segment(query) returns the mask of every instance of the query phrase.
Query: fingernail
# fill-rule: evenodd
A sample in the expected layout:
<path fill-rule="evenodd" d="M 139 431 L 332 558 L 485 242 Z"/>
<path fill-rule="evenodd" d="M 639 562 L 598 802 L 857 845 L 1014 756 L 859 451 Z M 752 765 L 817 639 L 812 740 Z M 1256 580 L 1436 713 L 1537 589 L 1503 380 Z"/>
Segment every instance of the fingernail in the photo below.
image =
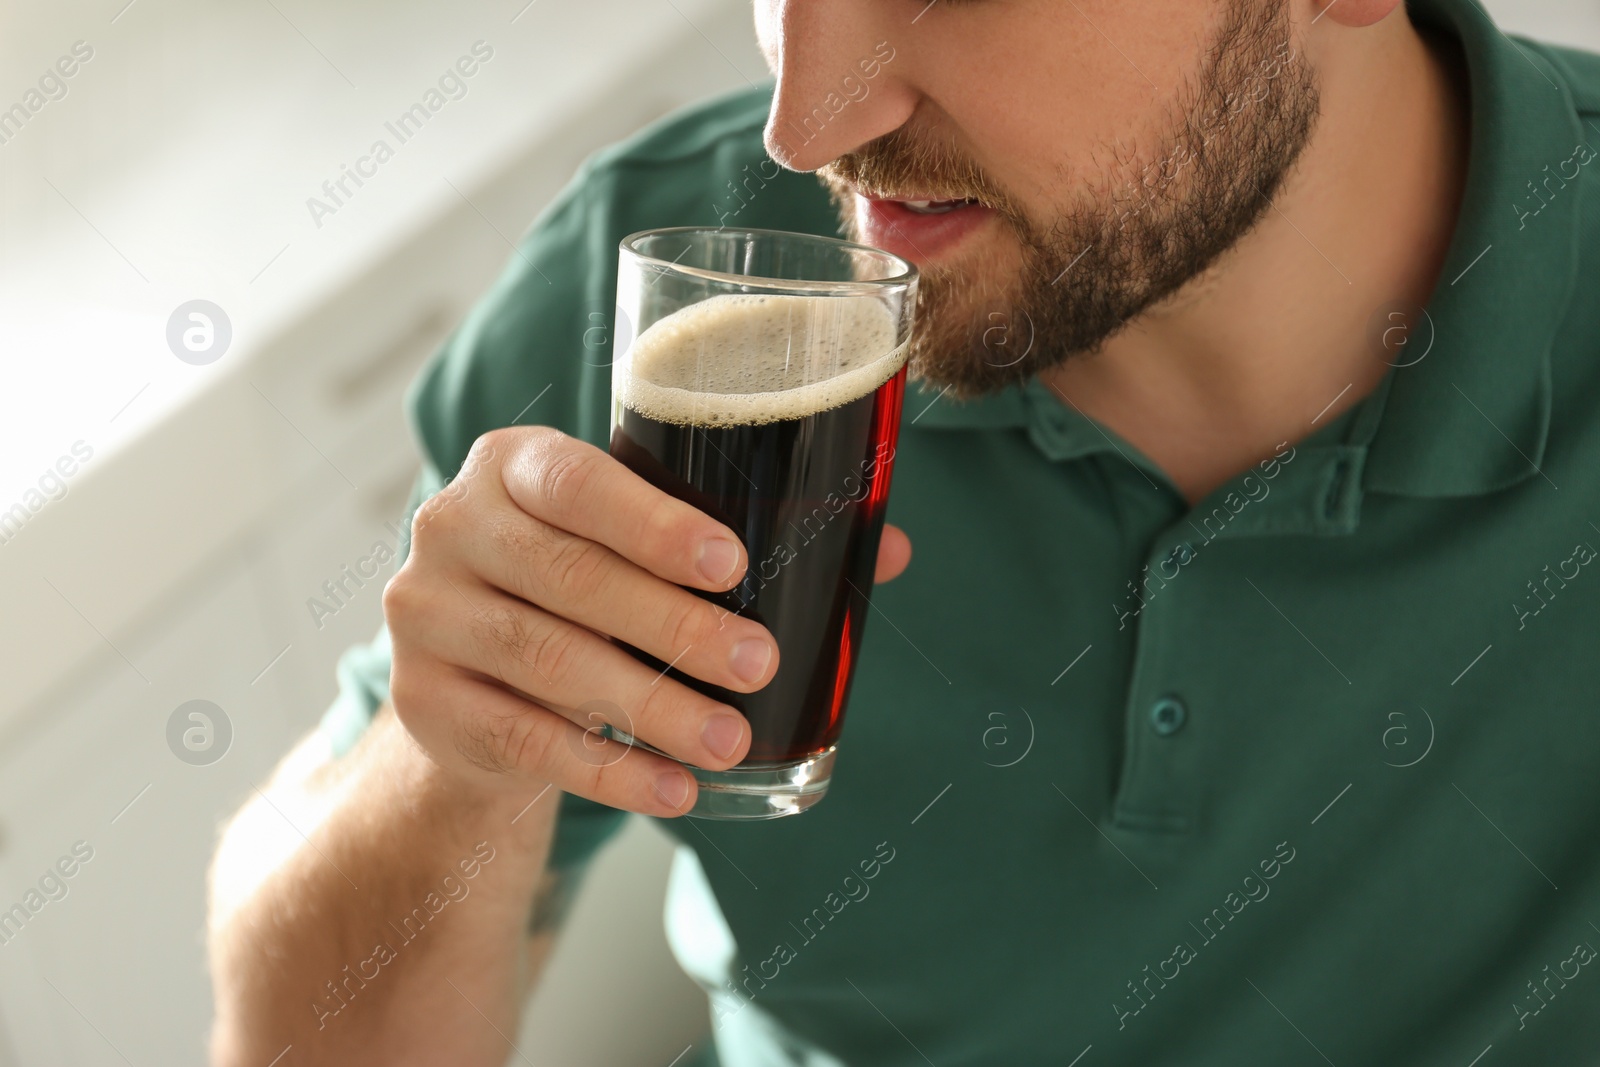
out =
<path fill-rule="evenodd" d="M 735 645 L 730 658 L 730 666 L 733 673 L 745 683 L 754 683 L 764 674 L 771 659 L 771 647 L 768 642 L 759 638 L 746 638 Z"/>
<path fill-rule="evenodd" d="M 670 770 L 660 774 L 656 781 L 657 792 L 669 807 L 676 810 L 681 808 L 689 793 L 689 783 L 686 775 L 682 771 Z"/>
<path fill-rule="evenodd" d="M 744 733 L 744 722 L 740 716 L 728 714 L 716 714 L 707 721 L 702 730 L 702 741 L 706 748 L 720 759 L 727 759 L 732 756 Z"/>
<path fill-rule="evenodd" d="M 711 538 L 702 542 L 699 548 L 696 562 L 698 570 L 709 581 L 720 584 L 724 583 L 731 577 L 738 562 L 739 550 L 736 544 L 725 538 Z"/>

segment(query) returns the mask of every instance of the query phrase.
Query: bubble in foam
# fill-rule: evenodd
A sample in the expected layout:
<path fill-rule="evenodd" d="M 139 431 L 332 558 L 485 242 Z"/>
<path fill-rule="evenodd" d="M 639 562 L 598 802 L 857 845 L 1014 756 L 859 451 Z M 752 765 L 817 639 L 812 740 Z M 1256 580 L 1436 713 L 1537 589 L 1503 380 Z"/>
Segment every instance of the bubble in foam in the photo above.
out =
<path fill-rule="evenodd" d="M 753 425 L 796 419 L 835 408 L 868 395 L 893 377 L 907 359 L 907 345 L 895 346 L 896 325 L 888 308 L 873 298 L 725 293 L 691 305 L 660 319 L 641 334 L 615 369 L 618 398 L 627 408 L 660 422 L 694 426 Z"/>

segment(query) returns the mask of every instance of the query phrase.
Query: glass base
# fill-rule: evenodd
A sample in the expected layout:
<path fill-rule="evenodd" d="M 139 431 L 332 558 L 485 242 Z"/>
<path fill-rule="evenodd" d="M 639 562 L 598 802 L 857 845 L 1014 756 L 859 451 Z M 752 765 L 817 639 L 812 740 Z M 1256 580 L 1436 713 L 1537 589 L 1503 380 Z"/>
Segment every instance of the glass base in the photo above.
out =
<path fill-rule="evenodd" d="M 836 755 L 836 745 L 813 756 L 797 761 L 746 764 L 720 771 L 689 767 L 698 784 L 697 802 L 687 814 L 696 818 L 722 820 L 756 820 L 773 819 L 800 813 L 817 803 L 827 792 Z"/>
<path fill-rule="evenodd" d="M 838 746 L 831 746 L 817 754 L 794 761 L 748 763 L 724 770 L 708 770 L 684 764 L 698 782 L 698 794 L 695 804 L 686 814 L 690 817 L 713 820 L 770 820 L 800 813 L 817 803 L 827 792 Z M 613 726 L 607 732 L 611 738 L 667 756 L 658 749 Z"/>

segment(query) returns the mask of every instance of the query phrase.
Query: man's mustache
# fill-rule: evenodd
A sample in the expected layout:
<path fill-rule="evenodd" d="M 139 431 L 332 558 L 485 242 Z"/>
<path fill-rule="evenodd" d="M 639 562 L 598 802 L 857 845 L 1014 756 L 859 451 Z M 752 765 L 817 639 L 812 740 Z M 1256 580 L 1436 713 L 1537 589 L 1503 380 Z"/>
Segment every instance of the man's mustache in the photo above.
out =
<path fill-rule="evenodd" d="M 901 128 L 883 135 L 821 167 L 817 173 L 832 184 L 872 199 L 897 199 L 972 200 L 1010 216 L 1017 210 L 1010 197 L 971 160 Z"/>

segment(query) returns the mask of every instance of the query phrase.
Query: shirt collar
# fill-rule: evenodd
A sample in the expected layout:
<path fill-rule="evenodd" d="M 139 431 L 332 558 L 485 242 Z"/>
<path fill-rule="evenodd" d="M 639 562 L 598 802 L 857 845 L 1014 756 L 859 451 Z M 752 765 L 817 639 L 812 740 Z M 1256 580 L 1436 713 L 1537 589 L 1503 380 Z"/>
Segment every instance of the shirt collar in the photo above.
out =
<path fill-rule="evenodd" d="M 1408 345 L 1427 342 L 1426 356 L 1392 370 L 1363 403 L 1367 433 L 1352 444 L 1364 454 L 1347 457 L 1361 476 L 1348 491 L 1371 490 L 1422 496 L 1466 496 L 1507 487 L 1534 475 L 1542 464 L 1550 418 L 1550 350 L 1574 286 L 1578 264 L 1579 182 L 1552 180 L 1553 198 L 1533 200 L 1530 181 L 1566 170 L 1584 136 L 1567 82 L 1560 70 L 1532 45 L 1512 43 L 1474 0 L 1410 0 L 1414 20 L 1459 38 L 1468 68 L 1471 94 L 1471 155 L 1459 222 L 1422 326 L 1414 326 Z M 912 383 L 905 406 L 914 426 L 974 430 L 1025 426 L 1034 444 L 1055 461 L 1115 448 L 1138 466 L 1146 462 L 1093 420 L 1063 403 L 1035 378 L 993 394 L 957 403 L 925 382 Z M 1358 497 L 1338 509 L 1352 517 Z"/>
<path fill-rule="evenodd" d="M 1373 397 L 1384 409 L 1365 467 L 1365 489 L 1422 496 L 1461 496 L 1497 491 L 1536 475 L 1543 463 L 1551 413 L 1550 351 L 1574 287 L 1578 268 L 1580 183 L 1572 179 L 1584 133 L 1564 74 L 1535 44 L 1511 42 L 1475 0 L 1411 0 L 1414 20 L 1459 38 L 1470 74 L 1472 151 L 1460 216 L 1441 276 L 1425 310 L 1432 345 L 1419 361 L 1390 371 L 1386 392 Z M 1546 199 L 1534 197 L 1534 185 L 1552 175 Z M 1408 343 L 1428 339 L 1414 328 Z"/>

